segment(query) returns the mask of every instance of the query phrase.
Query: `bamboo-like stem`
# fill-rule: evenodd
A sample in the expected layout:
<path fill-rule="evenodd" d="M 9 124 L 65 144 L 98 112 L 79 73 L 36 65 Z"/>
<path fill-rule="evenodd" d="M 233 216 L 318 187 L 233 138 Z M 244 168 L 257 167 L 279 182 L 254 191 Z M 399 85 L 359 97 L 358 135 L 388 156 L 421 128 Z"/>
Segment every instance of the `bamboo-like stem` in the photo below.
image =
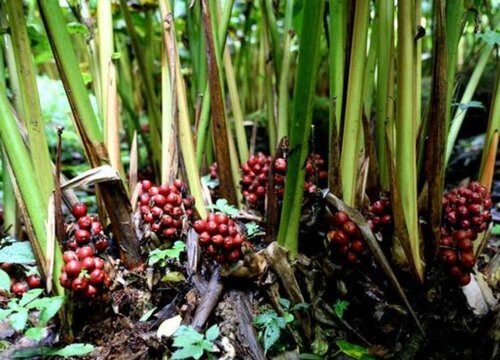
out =
<path fill-rule="evenodd" d="M 472 99 L 485 68 L 493 49 L 491 45 L 485 45 L 477 62 L 460 101 L 460 104 L 464 104 L 469 103 Z M 458 107 L 453 115 L 449 132 L 448 137 L 445 162 L 447 164 L 449 160 L 459 132 L 469 108 L 461 109 Z"/>
<path fill-rule="evenodd" d="M 380 182 L 383 189 L 386 189 L 389 185 L 385 140 L 385 125 L 388 115 L 388 84 L 391 80 L 389 75 L 392 59 L 391 55 L 393 47 L 392 40 L 394 9 L 394 0 L 382 0 L 377 2 L 378 18 L 378 28 L 377 49 L 378 53 L 377 78 L 377 112 L 375 133 L 377 156 L 379 166 Z"/>
<path fill-rule="evenodd" d="M 153 80 L 149 71 L 145 56 L 142 50 L 138 36 L 135 30 L 131 15 L 125 0 L 120 0 L 120 5 L 130 38 L 133 50 L 138 62 L 138 65 L 144 87 L 145 96 L 145 100 L 147 107 L 150 124 L 149 130 L 151 135 L 151 141 L 154 165 L 158 171 L 161 161 L 161 147 L 160 134 L 161 116 L 159 110 L 157 98 L 155 91 L 154 92 Z"/>
<path fill-rule="evenodd" d="M 415 122 L 415 126 L 417 130 L 421 128 L 421 116 L 422 108 L 421 104 L 422 92 L 422 38 L 415 38 L 414 65 L 413 64 L 414 70 L 414 85 L 415 107 L 414 112 Z M 421 14 L 422 0 L 414 0 L 414 29 L 418 29 L 420 25 L 421 19 Z"/>
<path fill-rule="evenodd" d="M 377 62 L 377 48 L 373 39 L 377 39 L 379 34 L 378 27 L 379 25 L 377 21 L 372 26 L 370 38 L 372 39 L 372 43 L 369 48 L 368 53 L 365 70 L 363 84 L 363 110 L 366 115 L 368 120 L 371 120 L 372 106 L 373 97 L 374 89 L 375 77 L 375 73 Z M 367 134 L 364 136 L 371 136 L 371 134 Z M 365 143 L 361 140 L 363 145 Z"/>
<path fill-rule="evenodd" d="M 311 130 L 313 103 L 318 69 L 320 57 L 319 53 L 322 24 L 317 20 L 322 18 L 324 9 L 324 0 L 305 3 L 304 9 L 298 60 L 298 65 L 293 104 L 293 115 L 290 130 L 290 146 L 292 150 L 288 162 L 287 172 L 294 175 L 287 177 L 278 238 L 278 242 L 288 248 L 292 257 L 296 256 L 298 252 L 298 240 L 303 194 L 303 187 L 305 176 L 305 163 L 309 152 L 308 143 Z"/>
<path fill-rule="evenodd" d="M 351 206 L 355 206 L 356 196 L 358 149 L 359 133 L 361 130 L 361 122 L 363 99 L 363 84 L 366 60 L 366 53 L 369 12 L 369 0 L 357 0 L 356 5 L 354 21 L 353 39 L 352 44 L 349 71 L 349 80 L 347 94 L 341 158 L 341 167 L 344 201 Z"/>
<path fill-rule="evenodd" d="M 421 256 L 419 230 L 417 206 L 416 141 L 417 132 L 414 119 L 415 102 L 413 82 L 414 78 L 413 64 L 414 48 L 414 33 L 412 15 L 413 1 L 398 2 L 398 44 L 397 48 L 398 52 L 397 74 L 398 84 L 396 131 L 397 140 L 396 145 L 396 176 L 399 187 L 403 211 L 415 264 L 418 271 L 417 275 L 420 281 L 423 281 L 423 266 Z"/>
<path fill-rule="evenodd" d="M 28 151 L 18 130 L 17 123 L 12 113 L 10 105 L 7 99 L 6 90 L 2 83 L 0 85 L 0 139 L 7 155 L 12 172 L 20 194 L 23 207 L 27 212 L 24 217 L 25 225 L 30 236 L 30 242 L 37 259 L 39 269 L 44 275 L 47 270 L 47 237 L 46 222 L 48 214 L 46 208 L 42 208 L 49 201 L 43 199 L 43 194 L 40 190 Z M 57 267 L 53 269 L 54 289 L 57 294 L 63 294 L 64 292 L 58 280 L 61 268 Z M 56 264 L 62 264 L 62 255 L 60 249 L 56 247 L 53 254 L 56 258 Z"/>
<path fill-rule="evenodd" d="M 498 62 L 496 84 L 493 96 L 487 130 L 484 145 L 480 171 L 479 173 L 481 174 L 485 171 L 485 167 L 487 163 L 488 155 L 491 151 L 491 147 L 492 141 L 494 134 L 500 132 L 500 62 Z"/>
<path fill-rule="evenodd" d="M 9 23 L 14 53 L 17 66 L 17 77 L 19 81 L 20 93 L 20 105 L 23 109 L 24 120 L 26 128 L 28 132 L 29 145 L 31 150 L 30 155 L 34 170 L 42 193 L 43 209 L 47 209 L 48 201 L 50 195 L 53 189 L 53 183 L 51 175 L 51 162 L 45 132 L 42 112 L 39 100 L 35 69 L 33 63 L 28 35 L 25 24 L 22 2 L 12 1 L 7 1 L 6 6 L 7 13 L 9 17 Z"/>
<path fill-rule="evenodd" d="M 289 82 L 290 66 L 292 58 L 291 43 L 294 35 L 292 30 L 293 12 L 293 8 L 294 0 L 287 0 L 286 2 L 284 26 L 284 34 L 283 57 L 281 68 L 281 75 L 279 79 L 278 111 L 278 119 L 277 138 L 279 142 L 283 137 L 288 136 L 289 105 L 290 101 L 289 92 Z"/>
<path fill-rule="evenodd" d="M 203 95 L 202 109 L 201 112 L 200 119 L 197 131 L 196 146 L 196 159 L 198 168 L 201 168 L 202 165 L 204 152 L 206 148 L 205 144 L 207 140 L 207 131 L 210 121 L 210 109 L 211 105 L 209 87 L 208 83 L 206 83 Z M 221 48 L 217 50 L 221 55 L 225 45 L 225 41 L 231 13 L 232 5 L 233 7 L 234 0 L 227 0 L 225 3 L 221 19 L 219 22 L 219 32 L 217 33 L 218 39 L 217 43 Z M 206 47 L 206 39 L 204 43 Z"/>
<path fill-rule="evenodd" d="M 261 8 L 263 12 L 263 19 L 267 24 L 267 29 L 261 29 L 266 35 L 269 34 L 269 39 L 268 43 L 270 43 L 272 49 L 274 70 L 275 68 L 276 79 L 280 79 L 282 59 L 283 55 L 283 51 L 280 45 L 281 44 L 278 32 L 278 28 L 275 15 L 273 11 L 272 0 L 263 0 L 263 3 L 261 4 Z"/>
<path fill-rule="evenodd" d="M 61 79 L 69 101 L 76 126 L 80 136 L 87 156 L 92 167 L 99 167 L 103 161 L 107 161 L 108 157 L 102 134 L 88 96 L 79 67 L 66 26 L 58 0 L 39 0 L 38 3 L 43 22 L 48 36 Z M 125 265 L 131 268 L 142 265 L 142 261 L 138 242 L 132 226 L 131 215 L 132 209 L 130 203 L 116 199 L 122 199 L 121 191 L 115 184 L 107 183 L 99 183 L 98 188 L 111 222 L 111 227 L 119 246 L 120 256 Z"/>
<path fill-rule="evenodd" d="M 270 153 L 273 155 L 276 148 L 277 139 L 274 109 L 274 99 L 273 76 L 273 67 L 271 62 L 266 62 L 264 70 L 265 71 L 264 80 L 264 90 L 266 106 L 267 129 Z M 268 34 L 268 29 L 270 26 L 267 17 L 263 16 L 261 20 L 262 24 L 261 40 L 264 48 L 264 53 L 268 59 L 270 51 L 270 40 Z M 264 0 L 261 4 L 262 9 L 264 6 L 264 2 L 268 0 Z"/>
<path fill-rule="evenodd" d="M 169 75 L 173 84 L 172 90 L 176 95 L 178 110 L 178 125 L 180 149 L 186 172 L 188 185 L 191 193 L 196 200 L 195 206 L 201 218 L 205 218 L 207 214 L 205 205 L 202 201 L 203 195 L 198 168 L 196 165 L 196 159 L 191 126 L 187 104 L 187 99 L 185 83 L 181 74 L 180 62 L 175 34 L 175 28 L 170 8 L 170 4 L 168 0 L 160 0 L 160 8 L 161 18 L 164 23 L 164 31 L 172 32 L 170 36 L 164 36 L 166 43 L 167 55 L 170 63 L 174 64 L 175 72 Z"/>
<path fill-rule="evenodd" d="M 101 92 L 99 100 L 101 113 L 104 125 L 104 137 L 106 140 L 108 128 L 106 115 L 108 114 L 107 110 L 108 94 L 109 89 L 110 67 L 111 58 L 113 53 L 113 27 L 111 6 L 111 2 L 107 0 L 97 0 L 97 18 L 98 40 L 98 54 L 100 74 L 100 86 Z"/>

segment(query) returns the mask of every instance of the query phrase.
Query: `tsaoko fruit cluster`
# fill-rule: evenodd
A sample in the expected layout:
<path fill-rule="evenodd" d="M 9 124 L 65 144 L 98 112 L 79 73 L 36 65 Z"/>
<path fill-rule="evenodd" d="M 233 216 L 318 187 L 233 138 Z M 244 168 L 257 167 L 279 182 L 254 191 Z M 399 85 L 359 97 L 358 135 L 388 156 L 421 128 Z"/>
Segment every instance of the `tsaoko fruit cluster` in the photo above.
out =
<path fill-rule="evenodd" d="M 343 255 L 348 262 L 355 263 L 364 252 L 365 250 L 365 244 L 359 228 L 354 222 L 350 220 L 348 214 L 342 211 L 339 211 L 335 213 L 333 220 L 333 227 L 335 228 L 327 233 L 327 239 L 332 243 L 339 253 Z"/>
<path fill-rule="evenodd" d="M 443 197 L 443 223 L 441 230 L 439 257 L 442 262 L 448 265 L 450 273 L 455 277 L 460 285 L 466 285 L 471 281 L 470 273 L 476 262 L 476 258 L 473 251 L 473 241 L 477 239 L 478 233 L 484 232 L 491 221 L 491 211 L 492 203 L 490 195 L 486 188 L 477 182 L 472 182 L 467 186 L 461 187 L 448 191 Z"/>
<path fill-rule="evenodd" d="M 155 187 L 149 180 L 143 180 L 141 186 L 141 191 L 139 197 L 140 212 L 144 223 L 149 225 L 151 231 L 155 233 L 158 237 L 171 239 L 179 237 L 182 230 L 184 218 L 191 219 L 193 215 L 194 198 L 188 195 L 185 184 L 180 180 L 175 180 L 172 185 L 164 184 Z"/>
<path fill-rule="evenodd" d="M 205 220 L 198 220 L 193 223 L 193 227 L 199 235 L 199 244 L 204 252 L 210 257 L 220 264 L 234 263 L 243 258 L 242 246 L 249 248 L 252 246 L 246 240 L 245 236 L 241 233 L 233 219 L 222 213 L 210 213 Z"/>

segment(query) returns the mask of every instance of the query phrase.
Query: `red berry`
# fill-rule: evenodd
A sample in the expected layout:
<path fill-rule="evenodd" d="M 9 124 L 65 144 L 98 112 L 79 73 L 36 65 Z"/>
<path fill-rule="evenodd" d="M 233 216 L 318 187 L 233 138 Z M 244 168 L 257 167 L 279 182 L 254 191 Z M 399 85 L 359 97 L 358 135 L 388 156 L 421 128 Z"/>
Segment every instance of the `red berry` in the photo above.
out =
<path fill-rule="evenodd" d="M 464 230 L 459 230 L 453 235 L 453 239 L 456 241 L 462 240 L 464 239 L 468 239 L 467 232 Z"/>
<path fill-rule="evenodd" d="M 224 238 L 223 245 L 226 250 L 230 250 L 234 245 L 233 237 L 227 236 Z"/>
<path fill-rule="evenodd" d="M 358 227 L 357 226 L 354 222 L 350 221 L 347 221 L 343 226 L 343 230 L 347 235 L 354 236 L 356 235 L 358 231 Z"/>
<path fill-rule="evenodd" d="M 87 257 L 93 257 L 94 253 L 92 247 L 90 246 L 83 246 L 76 251 L 76 254 L 78 258 L 80 261 Z"/>
<path fill-rule="evenodd" d="M 341 247 L 349 244 L 349 237 L 342 231 L 337 231 L 334 238 L 334 242 L 340 246 L 342 246 Z"/>
<path fill-rule="evenodd" d="M 445 249 L 440 253 L 440 257 L 443 262 L 449 265 L 453 265 L 456 264 L 457 260 L 457 255 L 456 251 L 449 249 Z"/>
<path fill-rule="evenodd" d="M 238 249 L 234 249 L 234 250 L 230 252 L 227 256 L 228 261 L 230 262 L 234 262 L 238 261 L 241 255 L 241 251 Z"/>
<path fill-rule="evenodd" d="M 347 261 L 351 263 L 355 263 L 356 262 L 358 258 L 356 254 L 352 252 L 349 251 L 346 256 Z"/>
<path fill-rule="evenodd" d="M 224 243 L 224 238 L 219 234 L 212 236 L 212 244 L 216 247 L 221 247 Z"/>
<path fill-rule="evenodd" d="M 341 227 L 348 221 L 349 221 L 349 217 L 346 213 L 342 211 L 339 211 L 335 214 L 334 219 L 335 225 L 340 228 Z"/>
<path fill-rule="evenodd" d="M 214 221 L 209 221 L 207 224 L 206 229 L 207 227 L 207 232 L 212 235 L 213 235 L 217 234 L 218 230 L 218 226 L 216 222 Z"/>
<path fill-rule="evenodd" d="M 97 269 L 101 269 L 102 270 L 104 268 L 105 264 L 104 260 L 98 257 L 94 257 L 95 268 Z"/>
<path fill-rule="evenodd" d="M 275 169 L 276 172 L 280 172 L 282 173 L 286 172 L 287 167 L 287 163 L 285 159 L 281 158 L 277 158 L 274 163 Z"/>
<path fill-rule="evenodd" d="M 85 292 L 84 296 L 86 299 L 90 299 L 92 300 L 96 299 L 99 293 L 99 290 L 95 287 L 91 285 L 88 285 L 87 291 Z"/>
<path fill-rule="evenodd" d="M 165 237 L 172 237 L 176 235 L 177 231 L 177 229 L 175 228 L 166 228 L 168 229 L 164 229 L 162 233 Z"/>
<path fill-rule="evenodd" d="M 79 293 L 83 293 L 87 291 L 89 284 L 87 279 L 83 277 L 79 277 L 75 279 L 74 279 L 72 283 L 72 288 L 74 292 Z"/>
<path fill-rule="evenodd" d="M 143 193 L 140 197 L 139 201 L 141 205 L 148 206 L 150 201 L 150 197 L 148 193 Z"/>
<path fill-rule="evenodd" d="M 108 240 L 104 237 L 100 237 L 102 238 L 97 239 L 95 243 L 95 247 L 98 252 L 105 252 L 108 247 Z M 154 223 L 153 225 L 155 225 Z"/>
<path fill-rule="evenodd" d="M 444 247 L 449 247 L 453 246 L 453 242 L 451 237 L 447 236 L 440 239 L 440 245 Z"/>
<path fill-rule="evenodd" d="M 357 239 L 358 240 L 354 240 L 351 244 L 351 250 L 355 252 L 356 253 L 361 254 L 364 250 L 365 247 L 363 242 L 362 241 Z"/>
<path fill-rule="evenodd" d="M 257 194 L 251 193 L 246 197 L 246 198 L 249 203 L 253 205 L 257 203 L 258 199 L 256 195 Z"/>
<path fill-rule="evenodd" d="M 371 211 L 376 215 L 381 215 L 384 213 L 384 209 L 385 207 L 383 202 L 379 200 L 372 204 Z"/>
<path fill-rule="evenodd" d="M 233 238 L 233 246 L 236 248 L 240 247 L 243 243 L 244 241 L 244 237 L 239 234 L 236 234 Z"/>
<path fill-rule="evenodd" d="M 105 277 L 105 274 L 103 270 L 99 269 L 96 269 L 91 272 L 90 273 L 89 280 L 90 284 L 94 285 L 95 286 L 101 285 L 104 281 Z"/>
<path fill-rule="evenodd" d="M 91 235 L 89 231 L 80 229 L 75 231 L 75 238 L 78 244 L 86 244 L 90 241 Z"/>
<path fill-rule="evenodd" d="M 164 195 L 160 194 L 158 194 L 154 196 L 153 195 L 152 200 L 156 206 L 160 207 L 164 207 L 167 203 L 167 199 Z"/>
<path fill-rule="evenodd" d="M 464 275 L 464 272 L 461 267 L 457 266 L 452 266 L 450 269 L 450 271 L 451 275 L 458 278 Z"/>
<path fill-rule="evenodd" d="M 77 277 L 80 273 L 82 269 L 82 267 L 81 263 L 77 260 L 71 260 L 66 264 L 64 268 L 68 278 L 73 278 Z"/>
<path fill-rule="evenodd" d="M 224 224 L 220 224 L 218 227 L 218 231 L 220 235 L 225 236 L 227 236 L 229 233 L 229 229 L 228 225 Z"/>
<path fill-rule="evenodd" d="M 473 268 L 475 264 L 476 260 L 476 259 L 474 255 L 472 252 L 462 252 L 460 255 L 460 262 L 464 268 L 469 269 Z"/>
<path fill-rule="evenodd" d="M 92 230 L 92 233 L 95 235 L 101 234 L 103 232 L 103 228 L 101 223 L 98 221 L 93 221 L 91 226 Z"/>
<path fill-rule="evenodd" d="M 78 203 L 77 203 L 73 206 L 72 211 L 73 216 L 78 219 L 86 215 L 87 215 L 87 206 L 85 203 L 81 202 L 80 202 Z"/>
<path fill-rule="evenodd" d="M 471 279 L 471 277 L 469 273 L 465 273 L 460 277 L 458 279 L 458 284 L 462 286 L 464 286 L 470 283 Z"/>
<path fill-rule="evenodd" d="M 145 192 L 149 191 L 149 190 L 153 185 L 151 181 L 147 180 L 143 180 L 141 184 L 142 186 L 142 190 Z"/>
<path fill-rule="evenodd" d="M 466 238 L 462 238 L 456 241 L 457 247 L 457 248 L 464 252 L 472 251 L 473 247 L 471 240 Z"/>
<path fill-rule="evenodd" d="M 29 287 L 27 283 L 25 282 L 17 282 L 12 286 L 11 291 L 16 295 L 21 295 L 28 291 L 29 289 Z"/>
<path fill-rule="evenodd" d="M 205 231 L 200 234 L 199 239 L 200 245 L 204 246 L 209 244 L 211 240 L 211 237 L 209 233 Z"/>
<path fill-rule="evenodd" d="M 77 244 L 76 240 L 71 240 L 66 243 L 66 248 L 73 251 L 77 250 L 78 246 L 78 242 Z"/>
<path fill-rule="evenodd" d="M 62 272 L 59 278 L 59 282 L 61 286 L 68 289 L 71 287 L 72 281 L 70 278 L 69 279 L 66 272 Z"/>
<path fill-rule="evenodd" d="M 77 221 L 77 223 L 80 229 L 89 230 L 91 229 L 92 225 L 92 220 L 90 216 L 82 216 L 84 217 L 80 217 Z"/>
<path fill-rule="evenodd" d="M 152 186 L 148 191 L 149 196 L 152 197 L 159 194 L 159 188 L 155 186 Z"/>
<path fill-rule="evenodd" d="M 64 262 L 67 263 L 72 260 L 76 260 L 78 259 L 75 252 L 70 250 L 68 250 L 64 252 L 63 257 Z"/>
<path fill-rule="evenodd" d="M 83 268 L 88 272 L 92 272 L 95 268 L 95 263 L 94 258 L 90 257 L 87 257 L 83 259 L 81 263 L 82 267 Z"/>

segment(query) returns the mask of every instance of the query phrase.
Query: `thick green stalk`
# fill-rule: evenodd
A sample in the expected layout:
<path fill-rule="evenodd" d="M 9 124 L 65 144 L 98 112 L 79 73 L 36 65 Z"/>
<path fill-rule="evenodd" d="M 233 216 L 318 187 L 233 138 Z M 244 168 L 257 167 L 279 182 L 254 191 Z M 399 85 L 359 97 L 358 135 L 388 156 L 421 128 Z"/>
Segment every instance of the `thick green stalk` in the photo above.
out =
<path fill-rule="evenodd" d="M 414 83 L 415 108 L 414 110 L 415 124 L 417 131 L 421 126 L 421 112 L 422 84 L 422 39 L 418 38 L 415 42 L 414 61 Z M 422 0 L 414 0 L 414 21 L 415 23 L 414 28 L 417 29 L 420 25 L 421 18 L 421 14 Z"/>
<path fill-rule="evenodd" d="M 304 189 L 305 169 L 303 165 L 306 161 L 308 154 L 308 143 L 311 130 L 313 103 L 320 57 L 320 46 L 322 22 L 317 20 L 322 18 L 324 9 L 324 0 L 304 3 L 304 9 L 300 41 L 299 46 L 298 65 L 293 104 L 293 112 L 290 130 L 290 145 L 292 150 L 288 162 L 288 173 L 294 175 L 288 177 L 286 184 L 278 238 L 278 242 L 288 248 L 292 257 L 296 256 L 298 252 L 298 241 L 302 203 Z"/>
<path fill-rule="evenodd" d="M 361 122 L 363 99 L 363 84 L 366 61 L 366 55 L 367 37 L 369 18 L 369 0 L 357 0 L 356 5 L 354 21 L 354 25 L 349 72 L 349 80 L 347 92 L 345 118 L 342 147 L 341 161 L 342 184 L 344 201 L 351 206 L 355 206 L 356 195 L 358 151 L 359 132 L 361 131 Z"/>
<path fill-rule="evenodd" d="M 398 41 L 398 55 L 397 72 L 398 86 L 396 126 L 396 177 L 398 182 L 403 211 L 415 264 L 418 272 L 417 276 L 423 281 L 423 269 L 421 256 L 417 204 L 416 144 L 417 132 L 414 114 L 415 109 L 414 78 L 413 62 L 414 58 L 414 33 L 412 15 L 413 1 L 404 1 L 398 3 L 398 31 L 397 35 Z"/>
<path fill-rule="evenodd" d="M 291 30 L 293 18 L 293 8 L 294 0 L 287 0 L 286 2 L 284 26 L 284 34 L 283 57 L 281 68 L 281 75 L 279 79 L 278 113 L 278 122 L 277 137 L 278 141 L 288 135 L 289 105 L 290 100 L 289 93 L 289 82 L 290 64 L 292 59 L 291 42 L 294 35 Z"/>
<path fill-rule="evenodd" d="M 373 96 L 374 91 L 375 73 L 377 62 L 377 48 L 373 40 L 378 38 L 378 22 L 375 22 L 372 27 L 370 38 L 372 43 L 369 47 L 364 76 L 363 99 L 363 110 L 366 115 L 368 119 L 371 119 Z M 363 145 L 365 143 L 361 140 Z"/>
<path fill-rule="evenodd" d="M 32 227 L 35 238 L 29 238 L 40 267 L 40 271 L 45 272 L 47 263 L 47 231 L 46 227 L 47 213 L 47 205 L 48 201 L 44 199 L 33 168 L 29 153 L 20 134 L 16 121 L 12 113 L 10 105 L 7 98 L 5 87 L 0 83 L 0 139 L 7 155 L 17 186 L 19 189 L 23 205 L 27 212 L 28 218 L 24 219 L 28 227 Z M 56 293 L 63 295 L 64 291 L 59 284 L 60 267 L 53 268 L 53 276 Z M 62 255 L 59 248 L 55 246 L 54 253 L 56 259 L 55 264 L 62 264 Z"/>
<path fill-rule="evenodd" d="M 280 38 L 278 32 L 278 27 L 275 16 L 273 11 L 272 0 L 264 0 L 261 6 L 265 19 L 263 19 L 268 25 L 265 31 L 267 36 L 269 30 L 269 38 L 273 54 L 273 62 L 277 79 L 280 78 L 283 53 L 281 46 Z"/>
<path fill-rule="evenodd" d="M 201 168 L 203 161 L 203 157 L 206 146 L 205 145 L 207 138 L 207 131 L 210 121 L 210 108 L 211 104 L 210 99 L 209 87 L 207 82 L 204 89 L 201 115 L 197 131 L 196 146 L 196 161 L 198 168 Z M 225 45 L 225 41 L 232 8 L 234 0 L 227 0 L 225 3 L 219 27 L 217 43 L 221 47 L 216 51 L 221 55 Z"/>
<path fill-rule="evenodd" d="M 384 190 L 389 186 L 387 157 L 386 159 L 385 132 L 385 125 L 387 120 L 388 104 L 388 82 L 392 80 L 389 78 L 390 66 L 392 59 L 391 55 L 393 47 L 392 42 L 394 7 L 394 0 L 381 0 L 377 2 L 378 20 L 378 25 L 379 29 L 376 44 L 378 52 L 377 79 L 377 107 L 376 128 L 375 132 L 377 156 L 379 167 L 381 185 Z"/>
<path fill-rule="evenodd" d="M 98 39 L 98 53 L 100 73 L 100 82 L 101 96 L 99 100 L 101 112 L 101 116 L 104 121 L 104 134 L 105 138 L 108 130 L 106 125 L 107 103 L 108 96 L 109 66 L 113 52 L 113 27 L 111 7 L 111 2 L 107 0 L 97 0 L 97 17 Z"/>
<path fill-rule="evenodd" d="M 162 184 L 169 183 L 174 180 L 174 159 L 176 155 L 175 126 L 175 120 L 174 113 L 175 109 L 173 101 L 173 96 L 170 72 L 174 72 L 176 69 L 170 67 L 166 53 L 166 47 L 162 49 L 161 60 L 162 91 L 161 95 L 162 105 L 162 143 L 161 180 Z M 163 36 L 170 36 L 165 31 Z"/>
<path fill-rule="evenodd" d="M 277 141 L 276 126 L 274 108 L 274 98 L 273 75 L 273 67 L 271 62 L 266 62 L 264 70 L 265 71 L 264 78 L 264 92 L 266 103 L 266 110 L 267 126 L 270 154 L 273 155 L 276 148 Z M 261 20 L 262 24 L 261 40 L 264 47 L 264 52 L 267 58 L 270 51 L 270 41 L 268 33 L 268 28 L 271 27 L 268 21 L 267 17 L 263 16 Z M 262 8 L 265 4 L 261 4 Z"/>
<path fill-rule="evenodd" d="M 20 104 L 24 110 L 23 112 L 25 125 L 28 132 L 31 158 L 36 177 L 40 187 L 44 208 L 47 208 L 48 200 L 53 188 L 53 181 L 51 175 L 51 162 L 46 138 L 42 113 L 39 100 L 35 69 L 33 63 L 28 35 L 25 24 L 22 2 L 12 1 L 7 1 L 6 5 L 14 53 L 17 65 L 16 70 L 20 88 Z"/>
<path fill-rule="evenodd" d="M 485 168 L 493 137 L 495 133 L 500 131 L 500 62 L 498 62 L 496 84 L 490 110 L 490 115 L 485 140 L 482 158 L 481 165 L 480 174 L 482 174 Z"/>
<path fill-rule="evenodd" d="M 491 45 L 485 45 L 485 46 L 481 53 L 479 60 L 474 66 L 474 70 L 465 89 L 459 104 L 468 104 L 472 99 L 490 56 L 493 49 Z M 445 162 L 448 163 L 459 132 L 468 110 L 467 107 L 463 109 L 457 108 L 452 119 L 448 137 Z"/>

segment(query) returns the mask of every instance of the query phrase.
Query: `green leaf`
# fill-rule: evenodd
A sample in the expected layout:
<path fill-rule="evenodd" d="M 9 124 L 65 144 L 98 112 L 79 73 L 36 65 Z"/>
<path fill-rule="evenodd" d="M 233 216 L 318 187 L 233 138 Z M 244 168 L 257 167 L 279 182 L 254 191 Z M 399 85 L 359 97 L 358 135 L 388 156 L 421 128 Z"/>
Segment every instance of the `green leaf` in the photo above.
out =
<path fill-rule="evenodd" d="M 303 360 L 320 360 L 324 359 L 324 357 L 316 355 L 317 354 L 305 353 L 301 353 L 300 355 L 299 353 L 299 358 Z"/>
<path fill-rule="evenodd" d="M 280 298 L 279 297 L 279 301 L 280 305 L 285 309 L 283 310 L 288 310 L 290 307 L 291 303 L 288 299 Z"/>
<path fill-rule="evenodd" d="M 350 304 L 348 301 L 344 301 L 337 299 L 337 300 L 333 306 L 333 309 L 336 315 L 341 319 L 342 319 L 345 311 L 349 305 Z"/>
<path fill-rule="evenodd" d="M 113 52 L 112 56 L 111 57 L 112 60 L 117 60 L 121 58 L 121 52 Z"/>
<path fill-rule="evenodd" d="M 344 340 L 337 340 L 335 344 L 339 347 L 340 351 L 349 356 L 357 360 L 374 360 L 374 358 L 369 355 L 369 353 L 368 349 L 358 345 L 352 344 Z"/>
<path fill-rule="evenodd" d="M 179 359 L 186 359 L 191 358 L 198 359 L 202 356 L 204 351 L 202 350 L 204 349 L 199 346 L 193 345 L 189 345 L 181 349 L 177 350 L 173 353 L 171 358 L 172 360 Z"/>
<path fill-rule="evenodd" d="M 207 330 L 205 335 L 207 340 L 211 342 L 212 342 L 217 339 L 220 333 L 220 330 L 217 324 L 215 324 L 212 326 Z"/>
<path fill-rule="evenodd" d="M 273 310 L 257 315 L 253 320 L 253 324 L 258 327 L 264 327 L 266 326 L 276 318 L 278 317 L 278 314 L 274 311 Z"/>
<path fill-rule="evenodd" d="M 30 243 L 26 241 L 22 242 L 15 242 L 10 245 L 6 246 L 0 250 L 0 262 L 5 262 L 15 264 L 35 264 L 35 259 Z"/>
<path fill-rule="evenodd" d="M 57 356 L 67 357 L 76 356 L 80 356 L 85 355 L 93 351 L 94 350 L 94 346 L 90 344 L 79 343 L 76 343 L 68 345 L 61 349 L 50 353 L 52 354 L 50 355 Z"/>
<path fill-rule="evenodd" d="M 22 308 L 17 312 L 13 313 L 9 318 L 9 323 L 16 331 L 20 331 L 24 329 L 28 320 L 28 310 Z"/>
<path fill-rule="evenodd" d="M 213 189 L 219 188 L 220 184 L 218 179 L 212 179 L 210 175 L 206 175 L 201 178 L 204 185 L 205 184 L 208 188 Z"/>
<path fill-rule="evenodd" d="M 81 74 L 85 85 L 87 85 L 92 82 L 93 79 L 91 73 L 87 72 L 82 72 L 82 74 Z"/>
<path fill-rule="evenodd" d="M 141 316 L 140 320 L 139 321 L 143 322 L 148 320 L 157 308 L 158 307 L 153 307 L 153 308 L 149 310 Z"/>
<path fill-rule="evenodd" d="M 264 349 L 266 354 L 269 349 L 276 343 L 279 338 L 280 334 L 281 331 L 279 326 L 275 325 L 277 323 L 273 322 L 264 330 Z"/>
<path fill-rule="evenodd" d="M 500 234 L 500 224 L 495 224 L 492 229 L 491 232 L 492 236 L 493 235 L 499 236 Z"/>
<path fill-rule="evenodd" d="M 500 31 L 496 30 L 494 31 L 489 30 L 485 32 L 480 34 L 477 34 L 477 37 L 481 39 L 491 46 L 498 45 L 500 44 Z"/>
<path fill-rule="evenodd" d="M 10 292 L 10 281 L 11 283 L 10 277 L 4 270 L 0 269 L 0 288 L 8 293 Z"/>
<path fill-rule="evenodd" d="M 294 321 L 295 319 L 293 314 L 286 312 L 285 312 L 283 316 L 284 319 L 286 323 L 290 323 Z"/>
<path fill-rule="evenodd" d="M 235 207 L 231 205 L 229 205 L 227 200 L 225 199 L 217 199 L 216 204 L 212 204 L 207 206 L 207 209 L 221 212 L 231 217 L 235 217 L 239 214 L 239 210 Z"/>
<path fill-rule="evenodd" d="M 150 266 L 151 266 L 167 258 L 170 258 L 179 260 L 181 252 L 185 250 L 185 246 L 184 242 L 180 241 L 176 241 L 173 245 L 173 247 L 169 249 L 161 250 L 159 249 L 155 249 L 149 253 L 149 258 L 148 262 Z"/>
<path fill-rule="evenodd" d="M 54 316 L 55 316 L 63 304 L 65 300 L 65 296 L 55 296 L 57 297 L 52 297 L 50 302 L 48 302 L 47 306 L 43 307 L 39 316 L 39 321 L 40 325 L 44 325 Z"/>
<path fill-rule="evenodd" d="M 0 321 L 1 321 L 7 318 L 14 310 L 12 309 L 0 309 Z"/>
<path fill-rule="evenodd" d="M 23 334 L 27 337 L 33 340 L 38 342 L 39 341 L 42 339 L 43 329 L 44 328 L 38 327 L 33 327 L 26 330 L 27 331 Z"/>
<path fill-rule="evenodd" d="M 184 325 L 179 327 L 175 334 L 173 345 L 175 347 L 183 347 L 197 343 L 201 342 L 205 337 L 192 328 Z"/>
<path fill-rule="evenodd" d="M 22 307 L 26 306 L 28 304 L 35 299 L 41 295 L 44 290 L 39 288 L 35 289 L 32 289 L 25 293 L 23 295 L 20 301 L 19 300 L 19 305 Z"/>
<path fill-rule="evenodd" d="M 304 303 L 299 303 L 295 305 L 291 308 L 292 311 L 296 311 L 305 310 L 309 308 L 310 304 Z"/>
<path fill-rule="evenodd" d="M 88 28 L 84 25 L 78 22 L 71 22 L 67 23 L 67 29 L 70 35 L 71 34 L 79 34 L 88 35 Z"/>

